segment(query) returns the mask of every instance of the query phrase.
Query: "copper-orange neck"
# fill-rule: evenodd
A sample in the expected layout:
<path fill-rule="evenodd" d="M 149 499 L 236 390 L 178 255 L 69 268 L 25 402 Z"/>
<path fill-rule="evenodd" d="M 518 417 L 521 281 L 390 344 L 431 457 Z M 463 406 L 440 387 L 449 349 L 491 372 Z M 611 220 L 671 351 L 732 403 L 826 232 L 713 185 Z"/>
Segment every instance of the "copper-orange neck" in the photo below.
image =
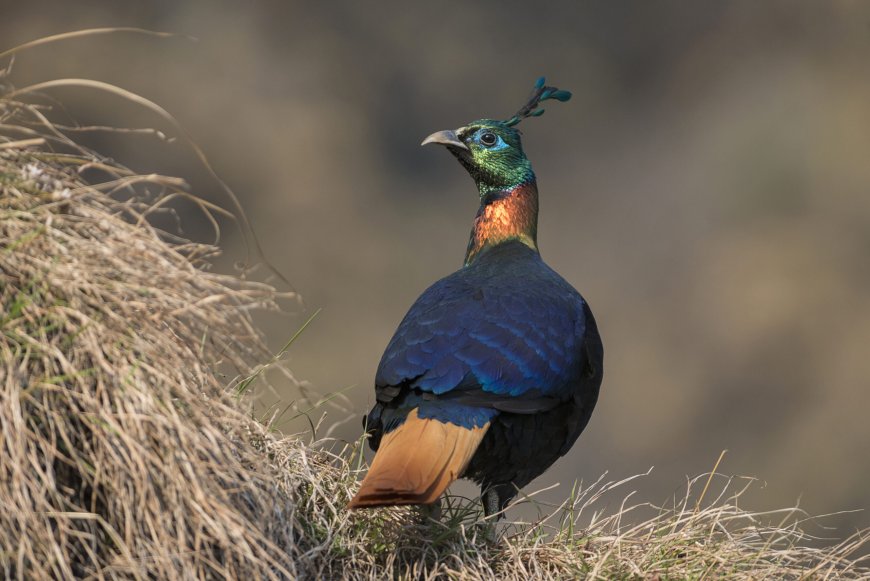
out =
<path fill-rule="evenodd" d="M 536 184 L 532 181 L 515 187 L 509 190 L 491 192 L 482 199 L 480 208 L 474 220 L 465 260 L 466 265 L 471 264 L 479 253 L 484 249 L 512 239 L 518 240 L 536 250 L 537 219 L 538 211 L 538 196 Z"/>

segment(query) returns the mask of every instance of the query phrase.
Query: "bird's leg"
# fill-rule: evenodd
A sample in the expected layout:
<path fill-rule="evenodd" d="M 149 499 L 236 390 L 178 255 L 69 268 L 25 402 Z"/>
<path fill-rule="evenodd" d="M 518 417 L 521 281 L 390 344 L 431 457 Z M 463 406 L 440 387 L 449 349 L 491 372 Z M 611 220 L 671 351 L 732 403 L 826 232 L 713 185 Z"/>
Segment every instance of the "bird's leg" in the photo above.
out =
<path fill-rule="evenodd" d="M 501 510 L 500 505 L 500 496 L 496 487 L 489 487 L 483 492 L 482 501 L 484 512 L 487 517 L 497 513 Z M 496 520 L 499 520 L 505 516 L 501 513 Z"/>
<path fill-rule="evenodd" d="M 442 514 L 442 500 L 439 496 L 437 500 L 430 504 L 420 505 L 422 523 L 425 523 L 429 521 L 440 522 Z"/>
<path fill-rule="evenodd" d="M 485 516 L 489 517 L 498 513 L 501 509 L 501 499 L 497 486 L 492 486 L 483 490 L 481 498 L 484 510 Z M 503 513 L 497 516 L 493 519 L 486 519 L 478 524 L 482 525 L 484 537 L 489 544 L 496 544 L 498 540 L 497 529 L 497 522 L 505 517 Z"/>

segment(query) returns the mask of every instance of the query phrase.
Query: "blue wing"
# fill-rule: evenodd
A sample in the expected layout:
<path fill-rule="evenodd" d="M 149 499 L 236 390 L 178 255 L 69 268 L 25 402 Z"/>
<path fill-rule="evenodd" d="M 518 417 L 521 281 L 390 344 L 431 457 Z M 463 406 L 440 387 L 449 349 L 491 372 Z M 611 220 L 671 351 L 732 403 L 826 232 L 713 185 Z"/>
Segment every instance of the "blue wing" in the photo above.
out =
<path fill-rule="evenodd" d="M 412 391 L 431 404 L 421 408 L 421 416 L 429 407 L 431 416 L 449 419 L 456 415 L 455 406 L 471 406 L 494 410 L 530 413 L 549 408 L 572 397 L 572 391 L 583 371 L 584 359 L 583 340 L 586 326 L 583 298 L 543 262 L 537 253 L 518 243 L 491 256 L 482 256 L 474 264 L 439 281 L 424 292 L 411 308 L 397 329 L 381 360 L 376 377 L 377 400 L 387 402 L 404 392 Z"/>

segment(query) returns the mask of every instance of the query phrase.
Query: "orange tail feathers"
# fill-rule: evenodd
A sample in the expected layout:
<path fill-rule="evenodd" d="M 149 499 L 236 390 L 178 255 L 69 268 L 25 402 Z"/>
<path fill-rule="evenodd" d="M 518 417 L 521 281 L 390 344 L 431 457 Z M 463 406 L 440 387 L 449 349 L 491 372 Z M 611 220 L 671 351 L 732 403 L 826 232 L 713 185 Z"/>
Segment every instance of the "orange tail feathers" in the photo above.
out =
<path fill-rule="evenodd" d="M 489 426 L 469 429 L 432 419 L 420 419 L 415 408 L 408 416 L 402 425 L 384 436 L 378 451 L 357 495 L 348 504 L 348 508 L 357 508 L 412 504 L 429 504 L 435 502 L 451 483 L 462 473 L 479 445 Z"/>

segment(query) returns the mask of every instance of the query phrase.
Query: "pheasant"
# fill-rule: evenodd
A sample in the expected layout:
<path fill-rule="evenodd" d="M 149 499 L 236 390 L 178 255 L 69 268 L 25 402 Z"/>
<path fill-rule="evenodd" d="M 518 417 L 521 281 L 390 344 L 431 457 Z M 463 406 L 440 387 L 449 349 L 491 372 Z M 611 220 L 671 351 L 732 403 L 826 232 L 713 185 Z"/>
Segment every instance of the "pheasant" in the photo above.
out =
<path fill-rule="evenodd" d="M 479 483 L 485 515 L 500 514 L 520 490 L 567 453 L 589 421 L 599 393 L 603 372 L 603 348 L 592 312 L 580 294 L 542 260 L 537 247 L 538 192 L 532 166 L 524 154 L 516 125 L 525 118 L 542 115 L 539 103 L 548 99 L 567 101 L 571 93 L 546 86 L 540 78 L 527 104 L 508 120 L 479 119 L 455 130 L 432 133 L 421 144 L 442 144 L 462 164 L 474 180 L 481 198 L 462 268 L 432 285 L 417 299 L 399 325 L 382 356 L 375 378 L 376 403 L 363 422 L 376 457 L 349 508 L 435 503 L 452 482 L 461 476 Z"/>

